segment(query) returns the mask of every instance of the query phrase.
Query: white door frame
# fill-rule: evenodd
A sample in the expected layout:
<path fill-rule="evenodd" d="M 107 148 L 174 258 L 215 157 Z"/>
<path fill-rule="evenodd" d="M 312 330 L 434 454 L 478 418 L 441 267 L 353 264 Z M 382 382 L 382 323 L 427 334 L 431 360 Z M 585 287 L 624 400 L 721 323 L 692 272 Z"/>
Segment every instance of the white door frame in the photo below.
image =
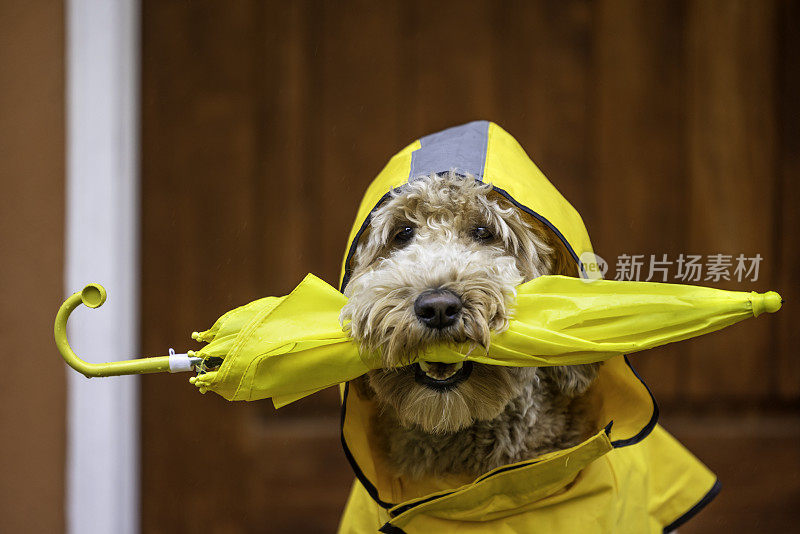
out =
<path fill-rule="evenodd" d="M 97 362 L 137 357 L 139 274 L 138 250 L 139 200 L 138 170 L 139 7 L 139 0 L 66 0 L 66 94 L 67 146 L 65 295 L 80 290 L 87 282 L 99 282 L 108 289 L 108 302 L 98 310 L 79 309 L 70 320 L 69 337 L 77 353 L 88 361 Z M 139 429 L 138 384 L 136 377 L 100 378 L 89 380 L 68 368 L 66 527 L 70 534 L 108 533 L 133 534 L 139 531 Z"/>

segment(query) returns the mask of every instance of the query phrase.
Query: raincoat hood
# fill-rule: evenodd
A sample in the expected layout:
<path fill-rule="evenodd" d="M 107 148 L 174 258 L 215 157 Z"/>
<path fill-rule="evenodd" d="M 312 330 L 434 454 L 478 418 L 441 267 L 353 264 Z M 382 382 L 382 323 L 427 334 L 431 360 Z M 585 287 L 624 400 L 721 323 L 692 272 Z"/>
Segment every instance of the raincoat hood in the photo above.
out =
<path fill-rule="evenodd" d="M 541 532 L 660 532 L 678 525 L 713 497 L 718 489 L 717 478 L 657 424 L 658 410 L 654 397 L 623 355 L 605 361 L 589 394 L 598 411 L 595 435 L 575 447 L 501 467 L 472 480 L 431 480 L 414 482 L 394 477 L 381 465 L 381 458 L 371 433 L 370 422 L 375 406 L 346 384 L 342 386 L 342 445 L 357 477 L 340 528 L 340 532 L 450 532 L 530 532 L 534 523 Z M 359 238 L 370 223 L 370 215 L 394 189 L 419 176 L 451 171 L 483 181 L 518 207 L 545 224 L 564 244 L 584 277 L 597 272 L 592 246 L 580 215 L 544 176 L 513 137 L 493 122 L 476 121 L 418 139 L 395 155 L 369 186 L 358 210 L 342 265 L 340 287 L 342 292 L 350 279 L 352 258 Z"/>

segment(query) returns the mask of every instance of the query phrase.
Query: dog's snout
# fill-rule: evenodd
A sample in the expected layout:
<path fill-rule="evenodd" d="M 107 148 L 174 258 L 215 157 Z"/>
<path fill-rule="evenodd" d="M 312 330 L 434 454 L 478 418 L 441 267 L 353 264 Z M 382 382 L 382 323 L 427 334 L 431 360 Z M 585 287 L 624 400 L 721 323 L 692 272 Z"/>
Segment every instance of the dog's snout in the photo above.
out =
<path fill-rule="evenodd" d="M 433 329 L 441 329 L 453 325 L 462 309 L 462 303 L 460 298 L 455 294 L 450 291 L 444 290 L 432 290 L 420 294 L 416 300 L 414 306 L 415 313 L 420 322 Z"/>

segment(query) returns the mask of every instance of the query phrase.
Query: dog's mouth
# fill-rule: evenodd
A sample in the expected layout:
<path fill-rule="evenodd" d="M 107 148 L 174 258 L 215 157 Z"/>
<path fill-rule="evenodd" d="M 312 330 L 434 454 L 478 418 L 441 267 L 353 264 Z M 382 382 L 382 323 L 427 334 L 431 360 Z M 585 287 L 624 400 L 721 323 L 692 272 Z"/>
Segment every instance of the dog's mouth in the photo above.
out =
<path fill-rule="evenodd" d="M 453 364 L 448 364 L 436 362 L 429 362 L 421 360 L 419 362 L 412 365 L 415 375 L 415 381 L 419 384 L 434 390 L 445 391 L 453 388 L 468 378 L 472 371 L 472 362 L 461 362 Z"/>

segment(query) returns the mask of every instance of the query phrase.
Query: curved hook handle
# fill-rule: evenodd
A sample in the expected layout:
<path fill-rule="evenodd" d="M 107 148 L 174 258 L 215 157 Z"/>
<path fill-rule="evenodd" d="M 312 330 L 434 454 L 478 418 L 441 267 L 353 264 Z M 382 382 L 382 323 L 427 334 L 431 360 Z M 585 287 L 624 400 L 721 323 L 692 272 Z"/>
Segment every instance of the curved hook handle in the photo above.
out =
<path fill-rule="evenodd" d="M 65 300 L 56 316 L 54 328 L 54 335 L 57 348 L 68 365 L 88 378 L 163 372 L 188 371 L 201 358 L 194 358 L 192 354 L 188 356 L 179 355 L 145 358 L 115 362 L 94 364 L 80 359 L 71 348 L 67 339 L 66 327 L 69 316 L 81 303 L 91 308 L 100 307 L 106 300 L 106 292 L 101 284 L 89 284 L 81 291 L 75 293 Z"/>

